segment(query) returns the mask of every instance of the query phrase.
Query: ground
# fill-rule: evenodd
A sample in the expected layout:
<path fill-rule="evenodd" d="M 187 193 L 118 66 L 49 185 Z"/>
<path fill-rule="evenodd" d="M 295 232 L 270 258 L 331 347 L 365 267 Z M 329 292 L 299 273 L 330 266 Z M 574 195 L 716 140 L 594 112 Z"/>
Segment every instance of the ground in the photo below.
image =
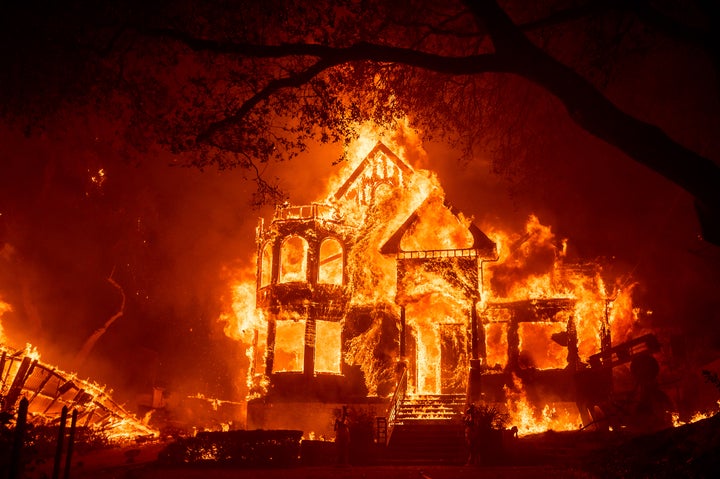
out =
<path fill-rule="evenodd" d="M 581 431 L 557 432 L 551 431 L 518 439 L 507 447 L 496 465 L 480 466 L 414 464 L 410 465 L 381 465 L 353 466 L 320 465 L 277 468 L 252 469 L 234 466 L 222 466 L 215 463 L 200 465 L 168 465 L 157 462 L 158 454 L 167 444 L 162 443 L 131 445 L 73 455 L 71 479 L 203 479 L 207 478 L 300 479 L 461 479 L 469 478 L 506 479 L 524 478 L 547 479 L 586 479 L 631 478 L 663 479 L 688 478 L 707 479 L 720 477 L 720 414 L 694 424 L 643 434 L 610 431 L 598 432 Z M 41 468 L 27 471 L 26 479 L 51 478 L 52 461 Z"/>
<path fill-rule="evenodd" d="M 261 470 L 223 469 L 182 469 L 144 468 L 130 471 L 125 471 L 118 475 L 100 476 L 109 478 L 114 477 L 128 479 L 164 478 L 181 479 L 197 479 L 210 477 L 219 479 L 242 478 L 265 479 L 285 479 L 289 478 L 306 479 L 416 479 L 459 479 L 483 477 L 489 479 L 523 479 L 528 478 L 577 479 L 593 477 L 587 474 L 548 467 L 497 467 L 487 468 L 452 466 L 389 466 L 345 467 L 323 466 L 321 467 L 302 467 L 290 469 Z"/>
<path fill-rule="evenodd" d="M 588 479 L 597 477 L 574 468 L 549 465 L 515 466 L 495 466 L 491 467 L 450 465 L 389 465 L 367 466 L 301 466 L 289 468 L 248 469 L 233 467 L 211 466 L 165 466 L 156 462 L 157 455 L 165 444 L 151 444 L 139 447 L 133 446 L 97 451 L 82 455 L 75 455 L 71 475 L 72 479 L 227 479 L 249 478 L 258 479 L 385 479 L 460 479 L 481 477 L 491 479 L 535 478 L 540 479 Z M 30 477 L 51 477 L 50 463 L 43 471 L 35 471 Z"/>

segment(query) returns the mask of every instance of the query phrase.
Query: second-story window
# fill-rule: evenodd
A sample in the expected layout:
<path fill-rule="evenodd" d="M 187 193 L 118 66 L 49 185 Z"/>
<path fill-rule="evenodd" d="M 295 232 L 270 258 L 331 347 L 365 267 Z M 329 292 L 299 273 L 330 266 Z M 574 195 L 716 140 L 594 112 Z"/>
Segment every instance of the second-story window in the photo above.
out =
<path fill-rule="evenodd" d="M 326 238 L 321 244 L 319 254 L 319 259 L 318 282 L 328 284 L 342 285 L 343 279 L 343 249 L 341 243 L 337 240 L 333 238 Z"/>
<path fill-rule="evenodd" d="M 271 283 L 272 275 L 272 243 L 269 242 L 265 244 L 262 250 L 261 257 L 260 286 L 261 287 L 265 287 Z"/>
<path fill-rule="evenodd" d="M 284 240 L 281 246 L 280 257 L 280 268 L 279 283 L 294 282 L 302 282 L 307 281 L 307 258 L 308 244 L 306 240 L 299 236 L 290 236 Z"/>

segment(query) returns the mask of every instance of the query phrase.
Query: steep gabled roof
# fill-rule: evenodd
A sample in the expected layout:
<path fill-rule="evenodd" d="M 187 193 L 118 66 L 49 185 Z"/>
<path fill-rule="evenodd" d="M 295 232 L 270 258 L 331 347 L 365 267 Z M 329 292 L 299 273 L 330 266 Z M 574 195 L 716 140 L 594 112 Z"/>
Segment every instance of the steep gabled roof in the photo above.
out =
<path fill-rule="evenodd" d="M 385 243 L 379 251 L 383 254 L 396 254 L 404 252 L 400 245 L 402 239 L 406 232 L 409 231 L 420 218 L 418 211 L 426 205 L 430 199 L 428 197 L 408 218 L 400 227 Z M 473 244 L 469 249 L 477 250 L 479 256 L 487 258 L 496 256 L 496 244 L 481 231 L 474 223 L 470 223 L 468 230 L 471 234 L 473 239 Z M 443 201 L 443 206 L 449 209 L 452 214 L 457 217 L 459 213 L 455 208 Z"/>
<path fill-rule="evenodd" d="M 375 146 L 366 156 L 349 177 L 337 191 L 334 196 L 335 199 L 340 199 L 350 188 L 362 173 L 369 167 L 371 162 L 379 153 L 383 153 L 397 168 L 405 174 L 411 174 L 414 172 L 412 168 L 395 154 L 388 147 L 379 141 Z"/>

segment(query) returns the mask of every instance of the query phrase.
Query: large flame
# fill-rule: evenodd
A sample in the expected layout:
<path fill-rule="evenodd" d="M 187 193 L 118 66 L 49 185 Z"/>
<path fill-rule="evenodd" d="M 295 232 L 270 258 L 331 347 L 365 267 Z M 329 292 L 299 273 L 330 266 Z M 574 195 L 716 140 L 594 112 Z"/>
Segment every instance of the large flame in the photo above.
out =
<path fill-rule="evenodd" d="M 418 168 L 425 156 L 415 135 L 402 128 L 402 133 L 379 131 L 368 124 L 358 127 L 358 138 L 346 149 L 347 162 L 338 174 L 329 180 L 318 204 L 330 204 L 347 223 L 357 227 L 353 246 L 348 252 L 346 277 L 351 306 L 381 305 L 398 318 L 401 304 L 405 309 L 408 330 L 414 341 L 414 393 L 440 393 L 445 387 L 463 391 L 468 366 L 469 316 L 473 308 L 482 316 L 486 351 L 485 368 L 501 370 L 508 364 L 508 316 L 502 306 L 532 300 L 561 300 L 567 307 L 553 317 L 521 322 L 516 331 L 522 367 L 562 370 L 568 366 L 568 347 L 560 340 L 571 323 L 577 336 L 577 356 L 582 363 L 602 349 L 604 337 L 620 342 L 633 337 L 634 316 L 631 294 L 633 285 L 605 285 L 600 263 L 572 264 L 567 257 L 568 240 L 559 238 L 533 214 L 520 232 L 502 230 L 495 225 L 483 225 L 483 230 L 497 245 L 497 258 L 481 263 L 475 299 L 467 294 L 467 285 L 457 284 L 440 271 L 418 268 L 405 270 L 402 287 L 398 286 L 397 261 L 392 255 L 382 255 L 379 249 L 415 212 L 419 218 L 401 239 L 400 246 L 403 251 L 443 251 L 473 248 L 473 238 L 468 229 L 472 219 L 453 213 L 444 206 L 444 192 L 434 173 Z M 231 311 L 222 318 L 227 324 L 226 332 L 246 345 L 251 363 L 249 379 L 251 390 L 257 391 L 257 383 L 263 376 L 267 322 L 255 309 L 256 280 L 254 271 L 235 276 Z M 561 403 L 529 401 L 522 381 L 514 376 L 512 385 L 506 387 L 507 409 L 521 433 L 578 428 L 578 410 Z M 402 174 L 403 188 L 376 186 L 372 204 L 367 203 L 363 192 L 335 195 L 380 140 L 413 170 Z M 375 318 L 367 329 L 343 345 L 332 343 L 346 351 L 342 361 L 360 366 L 371 394 L 393 374 L 379 362 L 373 349 L 382 333 L 379 322 Z M 303 362 L 304 317 L 281 310 L 276 317 L 273 371 L 301 370 Z M 312 333 L 326 345 L 340 337 L 339 324 L 322 324 Z M 315 357 L 316 371 L 340 372 L 340 357 L 335 354 Z M 444 347 L 462 352 L 453 357 L 456 367 L 451 373 L 443 369 Z M 383 160 L 361 172 L 369 178 L 376 171 L 394 167 Z M 292 281 L 304 277 L 306 271 L 289 268 L 285 273 Z M 295 252 L 303 257 L 306 245 L 298 241 L 295 248 L 288 248 L 288 255 Z M 260 278 L 261 287 L 270 283 L 267 274 Z M 293 264 L 289 255 L 281 264 Z"/>

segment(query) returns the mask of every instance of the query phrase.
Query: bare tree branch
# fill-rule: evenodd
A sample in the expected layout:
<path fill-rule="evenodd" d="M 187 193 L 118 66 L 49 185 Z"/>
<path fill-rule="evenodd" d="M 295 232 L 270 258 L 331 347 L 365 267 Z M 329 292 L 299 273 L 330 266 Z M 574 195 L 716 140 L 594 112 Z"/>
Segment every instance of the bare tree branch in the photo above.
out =
<path fill-rule="evenodd" d="M 471 75 L 490 72 L 511 73 L 517 74 L 546 89 L 563 103 L 572 119 L 585 130 L 617 147 L 636 160 L 661 174 L 695 196 L 709 211 L 720 211 L 720 171 L 715 163 L 678 144 L 657 127 L 628 115 L 611 102 L 592 84 L 576 72 L 553 58 L 530 41 L 523 32 L 523 28 L 516 26 L 494 0 L 473 1 L 466 0 L 465 4 L 475 16 L 482 28 L 490 34 L 496 53 L 462 56 L 446 56 L 405 48 L 363 42 L 347 47 L 338 47 L 316 44 L 255 45 L 194 38 L 186 33 L 164 30 L 154 32 L 180 41 L 193 50 L 262 58 L 315 57 L 320 59 L 306 69 L 291 75 L 273 80 L 257 93 L 248 99 L 232 114 L 213 124 L 198 136 L 198 141 L 223 146 L 217 139 L 219 132 L 241 123 L 253 108 L 281 89 L 302 86 L 321 73 L 338 65 L 359 61 L 386 62 L 451 75 Z"/>
<path fill-rule="evenodd" d="M 326 60 L 319 60 L 310 67 L 293 75 L 273 80 L 266 85 L 263 89 L 245 101 L 238 110 L 231 115 L 219 121 L 212 124 L 205 130 L 198 135 L 197 140 L 200 143 L 205 143 L 220 147 L 227 147 L 227 145 L 223 145 L 218 135 L 223 129 L 237 124 L 257 105 L 279 90 L 285 88 L 302 86 L 323 71 L 336 64 Z"/>
<path fill-rule="evenodd" d="M 515 59 L 515 73 L 541 86 L 554 95 L 564 104 L 574 122 L 590 133 L 616 147 L 632 158 L 659 173 L 692 194 L 699 202 L 698 207 L 701 222 L 707 235 L 713 237 L 720 232 L 709 223 L 717 223 L 720 219 L 720 168 L 712 161 L 697 154 L 674 141 L 658 127 L 635 118 L 621 110 L 578 73 L 556 60 L 532 43 L 512 22 L 503 10 L 492 0 L 475 1 L 465 0 L 465 2 L 485 24 L 493 40 L 498 55 L 508 55 Z M 715 237 L 713 242 L 719 241 L 720 237 Z"/>
<path fill-rule="evenodd" d="M 76 368 L 83 364 L 92 350 L 96 343 L 113 323 L 122 316 L 123 316 L 126 302 L 126 297 L 123 288 L 113 279 L 114 268 L 107 280 L 112 285 L 118 290 L 121 296 L 121 303 L 117 312 L 110 317 L 104 324 L 103 326 L 93 332 L 84 343 L 82 347 L 75 357 L 74 362 Z"/>

